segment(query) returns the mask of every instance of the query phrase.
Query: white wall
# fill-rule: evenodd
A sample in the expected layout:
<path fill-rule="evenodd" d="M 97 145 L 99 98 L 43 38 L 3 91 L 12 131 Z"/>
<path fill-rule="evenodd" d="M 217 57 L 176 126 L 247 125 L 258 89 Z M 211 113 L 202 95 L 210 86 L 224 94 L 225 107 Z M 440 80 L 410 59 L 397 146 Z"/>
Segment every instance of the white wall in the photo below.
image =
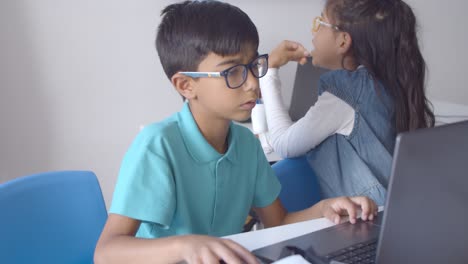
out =
<path fill-rule="evenodd" d="M 436 0 L 406 0 L 412 6 L 419 21 L 420 31 L 420 42 L 423 54 L 428 65 L 428 95 L 432 98 L 461 104 L 468 105 L 468 67 L 466 66 L 468 62 L 468 35 L 466 34 L 468 22 L 468 18 L 465 11 L 468 10 L 468 1 L 464 0 L 448 0 L 444 1 Z"/>
<path fill-rule="evenodd" d="M 181 99 L 171 87 L 162 70 L 153 44 L 160 11 L 170 0 L 111 1 L 23 0 L 23 1 L 0 1 L 0 125 L 0 182 L 23 175 L 51 170 L 74 169 L 92 170 L 98 175 L 106 202 L 109 207 L 116 178 L 122 157 L 141 125 L 162 119 L 181 107 Z M 423 52 L 429 64 L 430 73 L 428 90 L 433 98 L 468 104 L 468 94 L 464 85 L 468 81 L 465 66 L 468 57 L 463 49 L 468 44 L 464 32 L 468 20 L 462 12 L 468 8 L 468 2 L 461 0 L 408 0 L 416 9 L 422 29 Z M 310 48 L 310 30 L 312 18 L 321 12 L 323 0 L 299 0 L 287 1 L 265 0 L 230 0 L 249 14 L 258 27 L 261 39 L 260 52 L 268 52 L 282 39 L 298 40 Z M 289 64 L 281 70 L 285 101 L 290 101 L 295 65 Z"/>
<path fill-rule="evenodd" d="M 181 107 L 181 99 L 172 89 L 169 82 L 163 74 L 153 44 L 160 11 L 169 1 L 114 1 L 24 0 L 24 1 L 0 1 L 0 35 L 1 39 L 0 60 L 1 111 L 0 116 L 1 131 L 0 142 L 0 180 L 2 181 L 22 175 L 51 170 L 76 169 L 93 170 L 99 177 L 108 206 L 122 156 L 141 125 L 164 118 Z"/>

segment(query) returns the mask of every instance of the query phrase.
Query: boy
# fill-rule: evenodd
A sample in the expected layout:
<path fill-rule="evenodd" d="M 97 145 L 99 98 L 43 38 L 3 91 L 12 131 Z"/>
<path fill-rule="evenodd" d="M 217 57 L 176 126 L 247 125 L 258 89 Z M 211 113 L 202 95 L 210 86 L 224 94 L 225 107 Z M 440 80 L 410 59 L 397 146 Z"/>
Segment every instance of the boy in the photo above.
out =
<path fill-rule="evenodd" d="M 259 78 L 265 75 L 268 68 L 268 56 L 257 53 L 259 39 L 256 28 L 247 15 L 239 9 L 226 3 L 211 1 L 187 2 L 170 5 L 162 11 L 163 18 L 158 30 L 156 45 L 165 72 L 175 88 L 187 101 L 180 112 L 163 121 L 146 127 L 136 138 L 123 160 L 108 219 L 97 245 L 95 255 L 95 262 L 128 263 L 143 263 L 154 262 L 169 263 L 185 261 L 189 263 L 217 263 L 221 260 L 228 263 L 256 263 L 254 256 L 244 248 L 232 241 L 216 237 L 240 232 L 250 209 L 254 209 L 266 227 L 290 223 L 324 216 L 339 222 L 339 214 L 346 211 L 354 223 L 358 207 L 362 208 L 364 219 L 372 219 L 377 208 L 373 202 L 365 197 L 341 198 L 325 200 L 310 208 L 296 213 L 287 214 L 278 199 L 280 185 L 266 159 L 258 141 L 249 130 L 233 124 L 232 120 L 240 121 L 248 118 L 259 94 Z"/>

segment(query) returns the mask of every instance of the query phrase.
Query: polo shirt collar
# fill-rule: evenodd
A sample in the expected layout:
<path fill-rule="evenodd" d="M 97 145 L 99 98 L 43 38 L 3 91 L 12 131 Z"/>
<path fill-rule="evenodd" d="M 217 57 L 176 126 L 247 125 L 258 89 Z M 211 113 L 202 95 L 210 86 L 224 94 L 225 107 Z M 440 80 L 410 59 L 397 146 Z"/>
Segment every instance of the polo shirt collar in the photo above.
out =
<path fill-rule="evenodd" d="M 189 104 L 185 102 L 182 109 L 178 114 L 178 123 L 184 143 L 193 159 L 198 162 L 205 163 L 221 159 L 223 157 L 236 164 L 237 158 L 236 144 L 238 144 L 238 136 L 234 125 L 231 121 L 229 128 L 228 137 L 228 151 L 223 155 L 218 152 L 209 144 L 200 131 L 194 119 L 190 109 Z"/>

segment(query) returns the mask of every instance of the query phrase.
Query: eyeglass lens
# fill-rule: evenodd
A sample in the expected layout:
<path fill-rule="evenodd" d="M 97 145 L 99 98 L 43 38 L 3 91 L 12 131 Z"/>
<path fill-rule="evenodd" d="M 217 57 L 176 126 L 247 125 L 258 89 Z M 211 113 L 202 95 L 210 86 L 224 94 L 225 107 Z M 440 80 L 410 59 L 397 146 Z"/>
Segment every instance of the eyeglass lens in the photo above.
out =
<path fill-rule="evenodd" d="M 238 65 L 228 70 L 226 76 L 227 83 L 230 88 L 237 88 L 244 84 L 247 79 L 249 69 L 256 78 L 260 78 L 264 76 L 268 69 L 268 59 L 264 56 L 260 56 L 249 64 L 247 65 Z"/>

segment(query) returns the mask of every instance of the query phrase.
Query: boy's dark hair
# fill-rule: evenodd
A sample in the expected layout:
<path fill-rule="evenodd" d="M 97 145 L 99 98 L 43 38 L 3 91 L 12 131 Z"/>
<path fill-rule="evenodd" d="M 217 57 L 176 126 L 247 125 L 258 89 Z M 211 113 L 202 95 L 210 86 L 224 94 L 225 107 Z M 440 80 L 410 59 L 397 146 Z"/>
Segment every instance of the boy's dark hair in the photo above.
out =
<path fill-rule="evenodd" d="M 395 119 L 397 132 L 401 132 L 430 126 L 434 126 L 434 115 L 425 94 L 425 80 L 426 64 L 419 48 L 416 30 L 416 19 L 411 7 L 401 0 L 327 0 L 325 10 L 330 19 L 341 31 L 348 32 L 353 40 L 351 52 L 359 64 L 364 65 L 375 79 L 382 82 L 387 90 L 394 100 Z"/>
<path fill-rule="evenodd" d="M 162 20 L 158 28 L 156 40 L 156 46 L 162 66 L 169 80 L 176 73 L 180 71 L 196 71 L 201 61 L 211 52 L 221 56 L 234 55 L 247 48 L 252 48 L 257 50 L 259 42 L 258 32 L 255 26 L 246 13 L 236 7 L 226 3 L 215 1 L 187 1 L 180 3 L 172 4 L 168 6 L 161 12 Z"/>

